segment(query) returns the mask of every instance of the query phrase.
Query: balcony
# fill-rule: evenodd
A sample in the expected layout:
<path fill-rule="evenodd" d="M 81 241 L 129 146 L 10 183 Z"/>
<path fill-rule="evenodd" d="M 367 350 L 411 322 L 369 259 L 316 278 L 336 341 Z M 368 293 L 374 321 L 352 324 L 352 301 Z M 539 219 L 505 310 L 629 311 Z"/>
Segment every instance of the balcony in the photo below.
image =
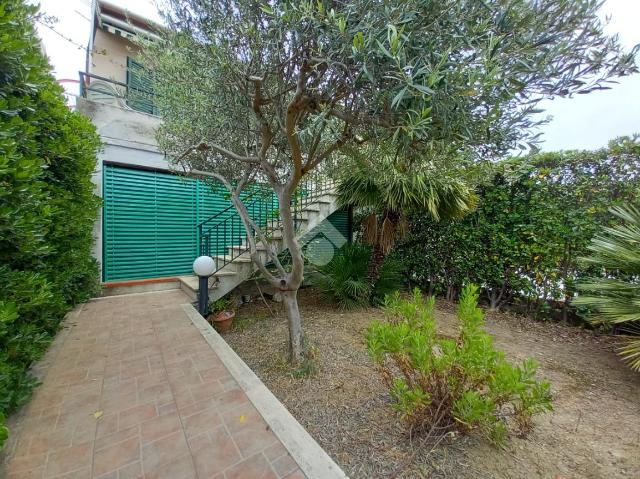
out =
<path fill-rule="evenodd" d="M 147 87 L 140 81 L 135 81 L 135 78 L 129 77 L 128 84 L 93 74 L 84 72 L 79 72 L 80 78 L 80 96 L 94 102 L 106 104 L 129 110 L 132 110 L 156 116 L 158 116 L 158 110 L 156 104 L 157 95 Z"/>

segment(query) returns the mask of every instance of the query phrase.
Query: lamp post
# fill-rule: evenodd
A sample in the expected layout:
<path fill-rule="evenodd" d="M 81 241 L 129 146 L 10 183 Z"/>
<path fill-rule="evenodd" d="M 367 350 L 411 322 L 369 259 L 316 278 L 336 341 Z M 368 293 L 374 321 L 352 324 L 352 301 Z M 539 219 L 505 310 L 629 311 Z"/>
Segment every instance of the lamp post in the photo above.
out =
<path fill-rule="evenodd" d="M 193 267 L 193 271 L 199 278 L 198 308 L 199 312 L 202 316 L 206 316 L 208 307 L 208 278 L 215 272 L 215 261 L 209 256 L 200 256 L 194 260 Z"/>

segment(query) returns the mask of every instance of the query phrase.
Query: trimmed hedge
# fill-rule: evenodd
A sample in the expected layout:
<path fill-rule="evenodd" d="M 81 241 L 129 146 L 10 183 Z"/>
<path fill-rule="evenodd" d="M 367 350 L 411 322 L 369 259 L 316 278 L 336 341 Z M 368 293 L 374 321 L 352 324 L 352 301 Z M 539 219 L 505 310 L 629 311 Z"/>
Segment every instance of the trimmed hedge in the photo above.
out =
<path fill-rule="evenodd" d="M 51 68 L 42 51 L 33 23 L 38 8 L 26 4 L 21 0 L 0 0 L 0 445 L 7 433 L 2 424 L 3 415 L 15 409 L 27 401 L 36 382 L 28 373 L 29 366 L 41 356 L 55 334 L 63 317 L 74 305 L 92 296 L 98 287 L 98 267 L 91 255 L 93 225 L 100 205 L 91 180 L 101 142 L 88 118 L 67 109 L 61 89 L 50 72 Z"/>
<path fill-rule="evenodd" d="M 538 154 L 522 158 L 513 158 L 494 165 L 494 172 L 478 190 L 480 201 L 477 209 L 461 220 L 436 222 L 424 215 L 412 216 L 410 234 L 398 244 L 394 254 L 402 263 L 405 276 L 411 285 L 455 299 L 465 283 L 478 284 L 491 308 L 498 308 L 505 305 L 542 318 L 576 319 L 577 312 L 571 306 L 577 280 L 592 273 L 578 258 L 587 254 L 590 241 L 601 228 L 615 224 L 615 219 L 609 211 L 612 206 L 638 202 L 640 198 L 640 137 L 624 137 L 612 141 L 608 148 L 594 151 L 569 151 Z"/>

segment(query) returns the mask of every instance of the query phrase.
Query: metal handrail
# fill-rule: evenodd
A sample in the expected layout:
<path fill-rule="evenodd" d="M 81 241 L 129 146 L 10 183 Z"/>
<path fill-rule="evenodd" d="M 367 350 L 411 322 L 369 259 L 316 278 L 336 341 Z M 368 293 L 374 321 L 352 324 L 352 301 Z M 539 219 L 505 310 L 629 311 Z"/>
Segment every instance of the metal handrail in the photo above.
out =
<path fill-rule="evenodd" d="M 126 106 L 134 110 L 152 114 L 156 113 L 156 108 L 154 100 L 158 95 L 151 91 L 138 87 L 133 87 L 126 83 L 90 73 L 79 71 L 80 83 L 80 97 L 87 98 L 88 91 L 93 91 L 119 99 L 125 100 Z M 90 85 L 89 79 L 93 79 L 107 83 L 114 86 L 124 88 L 125 91 L 121 93 L 115 88 L 111 91 L 99 90 L 92 90 Z M 147 111 L 149 108 L 142 109 L 136 106 L 136 102 L 150 102 L 146 107 L 150 107 L 152 112 Z M 142 98 L 135 98 L 132 92 L 138 95 L 142 95 Z"/>
<path fill-rule="evenodd" d="M 249 251 L 249 243 L 246 230 L 237 211 L 228 216 L 221 218 L 224 214 L 235 208 L 231 205 L 207 219 L 197 225 L 199 242 L 199 254 L 216 257 L 216 273 L 236 259 Z M 268 197 L 260 196 L 249 203 L 244 203 L 252 216 L 252 221 L 268 235 L 280 229 L 281 225 L 278 202 L 273 194 Z M 314 202 L 333 187 L 333 180 L 325 180 L 318 181 L 307 181 L 297 189 L 291 201 L 293 212 L 294 228 L 298 232 L 303 221 L 301 214 L 310 203 Z M 243 200 L 246 201 L 263 191 L 256 191 Z M 256 232 L 252 230 L 251 235 L 255 238 Z M 218 222 L 211 224 L 216 218 L 220 218 Z"/>

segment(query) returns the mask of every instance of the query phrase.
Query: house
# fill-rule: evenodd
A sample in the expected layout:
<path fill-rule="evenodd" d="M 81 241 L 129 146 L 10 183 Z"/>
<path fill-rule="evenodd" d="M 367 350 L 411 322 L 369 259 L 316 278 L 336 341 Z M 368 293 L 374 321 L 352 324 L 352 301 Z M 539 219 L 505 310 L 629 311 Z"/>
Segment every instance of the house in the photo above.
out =
<path fill-rule="evenodd" d="M 89 116 L 96 126 L 105 146 L 99 158 L 94 178 L 98 194 L 104 199 L 101 214 L 95 228 L 95 257 L 100 261 L 102 280 L 107 294 L 115 292 L 169 288 L 180 285 L 188 292 L 195 294 L 195 278 L 191 277 L 193 260 L 202 253 L 216 258 L 218 270 L 211 283 L 217 287 L 213 299 L 233 289 L 251 274 L 254 266 L 248 261 L 245 234 L 238 217 L 222 190 L 206 179 L 176 174 L 155 141 L 155 131 L 160 124 L 153 91 L 137 58 L 138 48 L 132 40 L 141 35 L 154 39 L 157 25 L 108 1 L 94 0 L 91 31 L 85 72 L 80 72 L 80 97 L 77 103 L 78 110 Z M 303 243 L 312 244 L 317 257 L 318 244 L 327 245 L 325 230 L 328 224 L 346 238 L 350 238 L 351 222 L 348 211 L 337 209 L 333 192 L 315 185 L 313 190 L 308 191 L 300 205 L 297 218 Z M 277 229 L 276 205 L 266 205 L 263 200 L 250 200 L 251 207 L 262 224 Z M 318 241 L 318 234 L 322 234 L 323 241 Z"/>

